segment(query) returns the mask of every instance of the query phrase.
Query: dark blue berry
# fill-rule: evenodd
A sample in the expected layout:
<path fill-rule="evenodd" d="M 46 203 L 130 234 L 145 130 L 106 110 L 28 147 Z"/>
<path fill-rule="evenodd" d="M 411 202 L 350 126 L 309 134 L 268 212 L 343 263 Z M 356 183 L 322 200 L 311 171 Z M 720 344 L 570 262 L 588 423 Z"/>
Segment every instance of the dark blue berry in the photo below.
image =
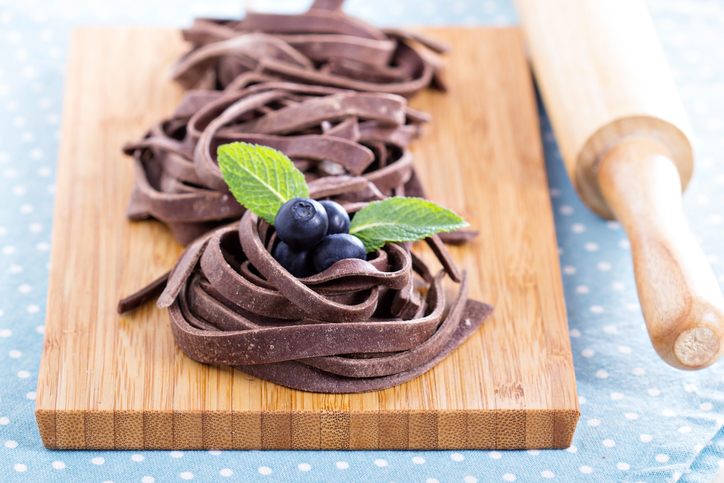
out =
<path fill-rule="evenodd" d="M 344 259 L 354 258 L 366 260 L 366 251 L 364 246 L 360 240 L 352 234 L 341 233 L 326 236 L 313 250 L 313 260 L 315 269 L 319 272 L 322 272 L 338 261 Z"/>
<path fill-rule="evenodd" d="M 328 226 L 328 219 L 324 207 L 316 201 L 308 198 L 295 198 L 286 202 L 277 212 L 274 224 L 278 237 L 292 249 L 298 251 L 311 249 L 325 237 Z"/>
<path fill-rule="evenodd" d="M 328 226 L 327 235 L 339 233 L 348 233 L 350 225 L 350 219 L 348 214 L 344 208 L 340 204 L 330 200 L 325 200 L 319 202 L 325 209 L 328 219 Z"/>
<path fill-rule="evenodd" d="M 290 248 L 286 243 L 280 241 L 276 246 L 273 253 L 273 257 L 290 273 L 296 277 L 301 278 L 310 276 L 316 273 L 314 267 L 311 250 L 295 251 Z"/>

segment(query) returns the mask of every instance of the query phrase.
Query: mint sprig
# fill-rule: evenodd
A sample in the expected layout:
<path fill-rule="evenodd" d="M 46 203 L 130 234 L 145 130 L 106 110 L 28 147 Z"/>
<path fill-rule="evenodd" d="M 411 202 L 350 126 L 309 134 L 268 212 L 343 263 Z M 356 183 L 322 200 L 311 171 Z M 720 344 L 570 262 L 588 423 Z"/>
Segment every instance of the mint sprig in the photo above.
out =
<path fill-rule="evenodd" d="M 239 142 L 219 146 L 217 150 L 217 159 L 223 177 L 232 193 L 239 203 L 272 225 L 277 212 L 284 203 L 293 198 L 300 197 L 308 197 L 309 192 L 303 173 L 296 168 L 289 158 L 282 153 L 270 147 Z"/>
<path fill-rule="evenodd" d="M 383 247 L 386 242 L 418 241 L 440 232 L 450 232 L 470 225 L 453 212 L 425 199 L 410 197 L 391 197 L 380 201 L 374 201 L 355 214 L 352 220 L 349 233 L 358 237 L 363 243 L 368 253 Z"/>
<path fill-rule="evenodd" d="M 299 197 L 306 198 L 309 192 L 304 176 L 284 154 L 270 147 L 239 142 L 219 146 L 217 153 L 218 164 L 232 194 L 242 205 L 272 225 L 280 207 L 291 199 Z M 425 199 L 410 197 L 391 197 L 383 200 L 372 202 L 355 214 L 351 222 L 349 233 L 358 237 L 368 253 L 380 249 L 388 242 L 418 241 L 440 232 L 450 232 L 470 225 L 453 212 Z"/>

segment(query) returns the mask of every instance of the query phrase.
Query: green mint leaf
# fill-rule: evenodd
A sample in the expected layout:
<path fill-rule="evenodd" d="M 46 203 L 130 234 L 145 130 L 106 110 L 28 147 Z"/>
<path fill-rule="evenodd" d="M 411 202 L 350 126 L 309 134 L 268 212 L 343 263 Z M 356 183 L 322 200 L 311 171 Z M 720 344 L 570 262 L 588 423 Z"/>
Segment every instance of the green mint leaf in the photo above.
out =
<path fill-rule="evenodd" d="M 410 197 L 391 197 L 383 200 L 372 202 L 353 216 L 349 232 L 358 237 L 363 243 L 368 253 L 383 247 L 386 242 L 392 242 L 415 241 L 423 239 L 440 232 L 450 232 L 470 225 L 453 212 L 425 199 Z"/>
<path fill-rule="evenodd" d="M 236 142 L 219 146 L 217 150 L 217 158 L 222 175 L 230 190 L 239 203 L 272 225 L 277 212 L 286 201 L 298 197 L 308 197 L 308 188 L 303 173 L 296 168 L 288 157 L 273 148 L 241 142 Z"/>

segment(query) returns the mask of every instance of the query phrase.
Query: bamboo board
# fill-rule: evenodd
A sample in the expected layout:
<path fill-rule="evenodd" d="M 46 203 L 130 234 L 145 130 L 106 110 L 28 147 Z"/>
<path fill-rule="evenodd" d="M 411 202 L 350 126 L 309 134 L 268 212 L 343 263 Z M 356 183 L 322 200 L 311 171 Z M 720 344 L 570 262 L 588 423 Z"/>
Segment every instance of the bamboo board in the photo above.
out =
<path fill-rule="evenodd" d="M 124 217 L 133 177 L 132 161 L 119 152 L 123 142 L 140 137 L 151 124 L 172 111 L 182 92 L 165 77 L 166 70 L 185 48 L 178 31 L 158 29 L 80 29 L 73 34 L 67 78 L 58 174 L 45 339 L 37 392 L 36 417 L 43 442 L 47 448 L 78 449 L 331 449 L 564 448 L 570 444 L 579 414 L 554 227 L 543 160 L 533 86 L 517 29 L 444 29 L 431 32 L 451 42 L 455 50 L 447 59 L 446 77 L 451 92 L 424 91 L 411 105 L 435 116 L 414 148 L 416 165 L 432 199 L 462 214 L 482 235 L 471 245 L 450 248 L 454 258 L 471 273 L 470 297 L 492 303 L 496 311 L 468 341 L 433 370 L 401 386 L 368 394 L 338 395 L 304 393 L 268 383 L 229 368 L 199 364 L 184 356 L 173 341 L 166 313 L 151 304 L 121 318 L 115 312 L 117 300 L 170 269 L 181 250 L 165 227 L 155 222 L 129 223 Z"/>

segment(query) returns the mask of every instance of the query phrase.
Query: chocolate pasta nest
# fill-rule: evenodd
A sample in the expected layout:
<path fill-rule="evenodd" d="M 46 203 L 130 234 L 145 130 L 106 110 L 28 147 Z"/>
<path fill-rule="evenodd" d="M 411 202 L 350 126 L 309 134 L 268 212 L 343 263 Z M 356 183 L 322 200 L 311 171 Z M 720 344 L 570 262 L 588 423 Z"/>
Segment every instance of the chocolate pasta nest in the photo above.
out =
<path fill-rule="evenodd" d="M 367 192 L 354 191 L 355 195 L 337 196 L 340 202 L 369 201 L 392 195 L 424 196 L 424 191 L 414 172 L 409 144 L 420 133 L 420 124 L 428 120 L 428 116 L 407 106 L 405 99 L 396 95 L 376 93 L 361 93 L 326 87 L 279 82 L 261 82 L 234 92 L 192 91 L 187 93 L 173 117 L 154 126 L 145 139 L 125 145 L 125 152 L 134 156 L 136 171 L 135 182 L 127 214 L 132 221 L 153 217 L 166 223 L 180 243 L 185 245 L 209 230 L 240 217 L 245 211 L 229 193 L 216 162 L 216 149 L 219 145 L 236 141 L 265 145 L 280 150 L 290 157 L 311 183 L 326 177 L 339 177 L 356 186 L 372 181 Z M 322 189 L 316 189 L 314 197 L 330 196 Z M 464 241 L 467 233 L 456 235 Z"/>
<path fill-rule="evenodd" d="M 130 310 L 163 291 L 158 300 L 158 307 L 168 307 L 175 340 L 186 355 L 200 362 L 229 365 L 259 378 L 299 390 L 332 393 L 364 392 L 385 389 L 408 381 L 429 370 L 461 344 L 476 330 L 493 309 L 489 305 L 467 299 L 468 282 L 464 271 L 461 275 L 437 235 L 426 240 L 444 267 L 435 275 L 424 262 L 400 244 L 390 243 L 368 257 L 368 261 L 353 259 L 341 260 L 328 269 L 310 277 L 295 278 L 276 262 L 271 253 L 278 240 L 272 227 L 248 210 L 239 222 L 217 229 L 189 245 L 169 274 L 144 290 L 122 301 L 119 310 Z M 458 284 L 457 294 L 448 309 L 442 282 L 446 274 Z"/>
<path fill-rule="evenodd" d="M 177 63 L 173 70 L 173 77 L 186 88 L 220 89 L 235 90 L 244 82 L 244 75 L 261 74 L 275 79 L 361 91 L 389 93 L 410 97 L 429 85 L 445 90 L 441 77 L 442 64 L 435 54 L 449 51 L 447 44 L 423 34 L 397 29 L 381 30 L 344 14 L 341 10 L 343 0 L 316 0 L 305 14 L 287 15 L 248 12 L 245 18 L 237 21 L 208 19 L 197 19 L 191 28 L 184 31 L 184 38 L 192 43 L 194 48 Z"/>
<path fill-rule="evenodd" d="M 433 53 L 446 51 L 445 45 L 424 35 L 398 30 L 380 30 L 341 13 L 341 0 L 318 0 L 302 15 L 275 15 L 250 12 L 242 21 L 199 19 L 183 34 L 194 46 L 173 68 L 173 77 L 188 89 L 173 115 L 153 126 L 143 139 L 127 144 L 123 150 L 134 158 L 135 181 L 127 214 L 130 220 L 154 218 L 166 224 L 180 243 L 188 246 L 170 272 L 150 285 L 120 302 L 118 309 L 121 314 L 157 297 L 159 308 L 168 308 L 174 338 L 185 354 L 198 362 L 229 365 L 265 380 L 304 391 L 343 393 L 375 391 L 401 384 L 429 370 L 465 341 L 492 311 L 491 306 L 468 299 L 467 275 L 458 271 L 443 243 L 464 243 L 477 235 L 458 216 L 439 207 L 431 208 L 414 169 L 410 145 L 431 117 L 408 106 L 406 100 L 428 85 L 444 89 L 440 76 L 441 64 Z M 304 192 L 283 197 L 285 205 L 297 199 L 334 201 L 347 223 L 343 235 L 358 242 L 361 252 L 356 258 L 331 252 L 337 261 L 309 272 L 295 272 L 278 254 L 280 246 L 294 255 L 311 253 L 324 242 L 293 248 L 273 212 L 267 217 L 244 200 L 243 191 L 229 183 L 220 166 L 220 152 L 231 145 L 258 148 L 256 162 L 264 164 L 269 148 L 280 155 Z M 437 228 L 422 235 L 385 238 L 377 245 L 365 245 L 353 236 L 346 212 L 359 221 L 370 202 L 383 203 L 392 200 L 415 201 L 433 216 L 451 217 L 459 224 L 429 223 Z M 443 267 L 437 274 L 411 251 L 411 242 L 424 238 Z M 446 275 L 458 286 L 451 300 L 442 286 Z"/>

